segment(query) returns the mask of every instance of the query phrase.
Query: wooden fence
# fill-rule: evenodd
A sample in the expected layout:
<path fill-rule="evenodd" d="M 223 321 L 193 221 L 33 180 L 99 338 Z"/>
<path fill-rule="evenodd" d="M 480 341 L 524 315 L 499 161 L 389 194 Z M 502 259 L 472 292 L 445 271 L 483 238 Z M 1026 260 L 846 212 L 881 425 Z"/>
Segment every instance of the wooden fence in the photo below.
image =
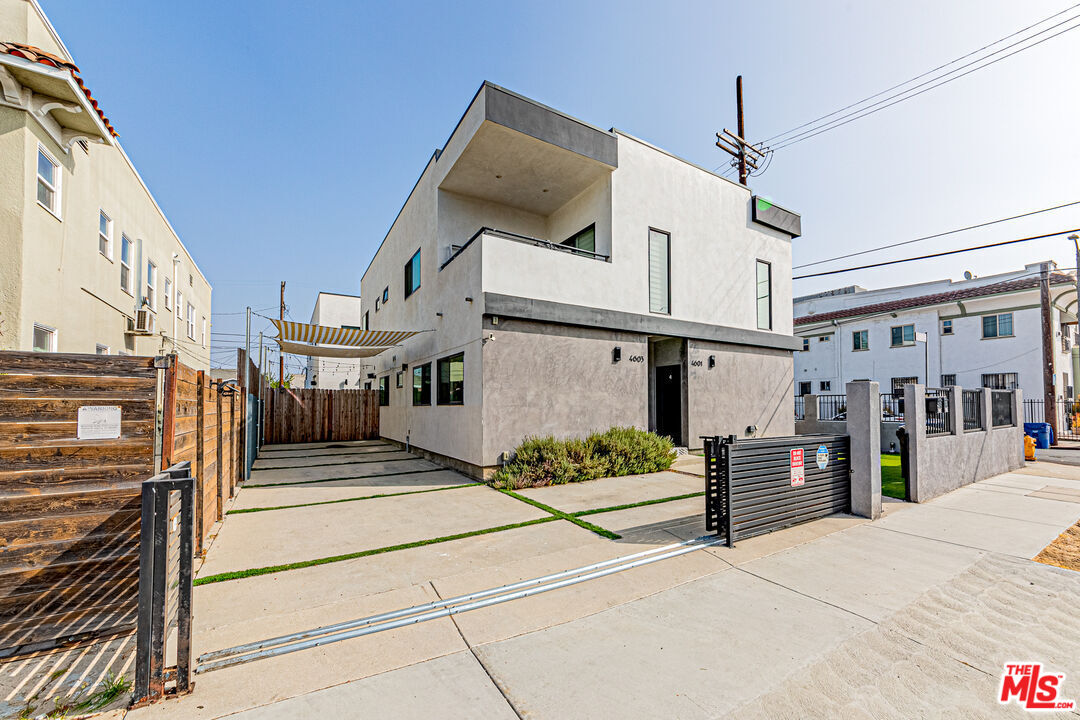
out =
<path fill-rule="evenodd" d="M 0 658 L 132 631 L 136 622 L 140 509 L 140 483 L 154 474 L 155 421 L 158 365 L 154 358 L 0 351 Z M 79 423 L 79 409 L 89 406 L 119 408 L 119 437 L 93 439 L 87 410 Z M 108 421 L 97 435 L 112 435 Z"/>
<path fill-rule="evenodd" d="M 213 382 L 203 371 L 195 371 L 171 358 L 164 380 L 164 406 L 161 469 L 189 460 L 196 478 L 195 499 L 195 552 L 201 554 L 205 549 L 205 542 L 215 523 L 223 519 L 225 500 L 233 496 L 241 476 L 243 445 L 239 440 L 242 402 L 237 388 Z"/>
<path fill-rule="evenodd" d="M 267 391 L 264 418 L 264 444 L 344 441 L 379 438 L 379 416 L 378 393 L 374 390 L 274 389 Z"/>

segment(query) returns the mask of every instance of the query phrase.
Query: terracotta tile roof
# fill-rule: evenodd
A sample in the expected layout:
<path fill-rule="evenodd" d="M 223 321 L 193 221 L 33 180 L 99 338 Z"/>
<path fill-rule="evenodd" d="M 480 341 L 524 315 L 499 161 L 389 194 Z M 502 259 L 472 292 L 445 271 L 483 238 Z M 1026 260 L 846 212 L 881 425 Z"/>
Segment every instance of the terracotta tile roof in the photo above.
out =
<path fill-rule="evenodd" d="M 838 319 L 923 307 L 1039 287 L 1040 277 L 1029 277 L 999 283 L 889 301 L 799 317 L 794 319 L 794 325 L 798 326 Z M 1061 273 L 1051 273 L 1051 285 L 1074 284 L 1075 278 Z"/>
<path fill-rule="evenodd" d="M 82 79 L 79 68 L 73 63 L 36 47 L 13 42 L 0 42 L 0 53 L 11 55 L 52 67 L 67 69 L 71 74 L 77 84 L 97 113 L 112 136 L 116 137 L 117 133 L 101 109 Z"/>

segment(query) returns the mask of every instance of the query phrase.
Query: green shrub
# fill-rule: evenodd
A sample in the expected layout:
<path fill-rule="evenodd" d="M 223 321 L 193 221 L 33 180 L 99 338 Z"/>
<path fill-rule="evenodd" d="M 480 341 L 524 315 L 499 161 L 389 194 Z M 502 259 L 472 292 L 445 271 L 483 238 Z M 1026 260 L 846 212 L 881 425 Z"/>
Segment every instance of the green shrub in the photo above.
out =
<path fill-rule="evenodd" d="M 662 471 L 668 469 L 673 461 L 673 445 L 670 439 L 631 427 L 615 427 L 602 433 L 594 433 L 583 439 L 557 439 L 552 436 L 526 438 L 514 452 L 512 460 L 494 474 L 490 481 L 493 486 L 501 488 L 518 489 L 584 481 L 593 479 Z"/>

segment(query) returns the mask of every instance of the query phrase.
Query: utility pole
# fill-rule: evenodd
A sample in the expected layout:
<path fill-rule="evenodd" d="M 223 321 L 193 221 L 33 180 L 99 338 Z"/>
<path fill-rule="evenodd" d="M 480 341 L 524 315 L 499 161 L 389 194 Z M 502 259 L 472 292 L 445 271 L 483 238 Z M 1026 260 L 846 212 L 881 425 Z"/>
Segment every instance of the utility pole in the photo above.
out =
<path fill-rule="evenodd" d="M 285 281 L 281 281 L 280 288 L 280 296 L 279 319 L 282 323 L 284 321 L 285 303 Z M 282 351 L 279 355 L 279 388 L 283 386 L 284 360 L 284 354 Z"/>
<path fill-rule="evenodd" d="M 1054 386 L 1054 353 L 1051 308 L 1049 269 L 1049 263 L 1042 263 L 1040 271 L 1040 296 L 1041 316 L 1044 404 L 1044 420 L 1051 425 L 1053 444 L 1057 445 L 1058 435 L 1056 404 L 1056 398 Z"/>
<path fill-rule="evenodd" d="M 740 184 L 746 186 L 750 168 L 754 170 L 758 170 L 758 163 L 765 159 L 766 154 L 745 140 L 745 127 L 743 106 L 742 79 L 741 74 L 736 80 L 737 122 L 737 134 L 724 129 L 722 133 L 716 133 L 716 146 L 733 156 L 737 161 Z"/>
<path fill-rule="evenodd" d="M 1077 316 L 1078 321 L 1075 327 L 1073 345 L 1071 349 L 1072 382 L 1073 390 L 1071 400 L 1075 401 L 1077 397 L 1077 392 L 1080 388 L 1080 235 L 1074 233 L 1068 237 L 1074 242 L 1077 262 L 1075 271 L 1077 296 L 1073 314 Z"/>

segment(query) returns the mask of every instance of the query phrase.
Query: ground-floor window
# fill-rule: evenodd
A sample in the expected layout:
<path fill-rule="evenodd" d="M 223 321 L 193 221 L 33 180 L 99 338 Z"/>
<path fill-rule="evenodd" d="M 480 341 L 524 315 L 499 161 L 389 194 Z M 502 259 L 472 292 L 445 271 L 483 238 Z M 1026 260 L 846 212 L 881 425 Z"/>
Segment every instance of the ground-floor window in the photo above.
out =
<path fill-rule="evenodd" d="M 413 368 L 413 406 L 431 405 L 431 363 L 427 363 Z"/>
<path fill-rule="evenodd" d="M 894 392 L 902 389 L 909 384 L 918 384 L 918 377 L 896 377 L 891 379 L 891 387 Z"/>
<path fill-rule="evenodd" d="M 110 346 L 102 344 L 98 343 L 100 344 L 96 344 L 96 355 L 110 355 Z"/>
<path fill-rule="evenodd" d="M 379 406 L 389 406 L 389 375 L 379 378 Z"/>
<path fill-rule="evenodd" d="M 33 328 L 33 350 L 39 352 L 56 352 L 56 330 L 43 325 L 35 324 Z"/>
<path fill-rule="evenodd" d="M 458 405 L 463 404 L 464 374 L 464 353 L 457 354 L 438 360 L 438 405 Z"/>
<path fill-rule="evenodd" d="M 1011 390 L 1019 388 L 1018 373 L 992 373 L 992 374 L 982 374 L 982 386 L 985 388 L 1003 390 Z"/>

